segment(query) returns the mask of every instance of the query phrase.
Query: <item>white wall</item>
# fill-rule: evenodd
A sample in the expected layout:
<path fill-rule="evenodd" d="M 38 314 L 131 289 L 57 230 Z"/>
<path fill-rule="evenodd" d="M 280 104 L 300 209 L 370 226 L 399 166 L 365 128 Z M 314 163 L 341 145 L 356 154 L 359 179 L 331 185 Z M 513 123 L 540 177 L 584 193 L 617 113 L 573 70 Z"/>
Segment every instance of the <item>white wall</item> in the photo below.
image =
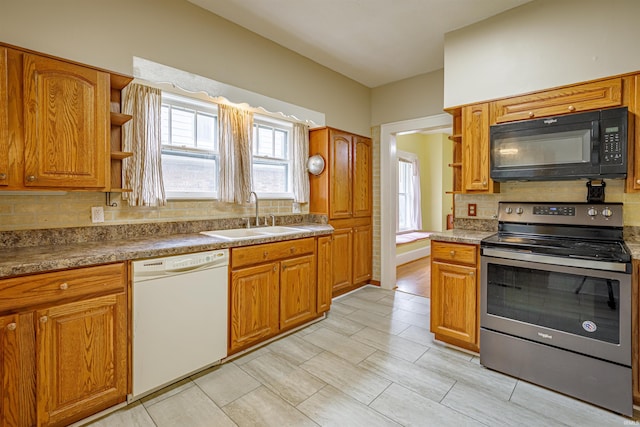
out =
<path fill-rule="evenodd" d="M 444 106 L 450 107 L 517 94 L 640 70 L 640 0 L 536 0 L 476 24 L 445 34 Z"/>
<path fill-rule="evenodd" d="M 326 114 L 327 125 L 364 135 L 370 135 L 371 90 L 366 87 L 184 0 L 50 0 L 0 0 L 0 41 L 103 68 L 132 75 L 134 56 L 140 57 Z"/>

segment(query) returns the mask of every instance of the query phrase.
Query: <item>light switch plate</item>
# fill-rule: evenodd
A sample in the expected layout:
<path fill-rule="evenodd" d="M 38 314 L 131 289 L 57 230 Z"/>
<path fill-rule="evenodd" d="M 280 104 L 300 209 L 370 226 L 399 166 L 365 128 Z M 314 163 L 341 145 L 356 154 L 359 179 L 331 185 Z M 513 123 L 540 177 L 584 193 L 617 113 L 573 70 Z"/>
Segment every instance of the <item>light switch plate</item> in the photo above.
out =
<path fill-rule="evenodd" d="M 104 211 L 103 207 L 99 206 L 97 207 L 91 207 L 91 215 L 92 223 L 103 223 L 104 221 Z"/>

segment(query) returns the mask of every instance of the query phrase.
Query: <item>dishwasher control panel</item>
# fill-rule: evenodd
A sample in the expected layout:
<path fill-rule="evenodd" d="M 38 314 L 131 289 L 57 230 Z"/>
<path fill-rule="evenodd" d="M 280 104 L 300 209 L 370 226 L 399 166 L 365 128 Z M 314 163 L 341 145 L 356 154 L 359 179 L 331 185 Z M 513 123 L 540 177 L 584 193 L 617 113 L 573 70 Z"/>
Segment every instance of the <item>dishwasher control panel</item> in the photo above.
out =
<path fill-rule="evenodd" d="M 153 259 L 137 261 L 133 261 L 133 269 L 134 279 L 147 278 L 153 276 L 160 276 L 171 273 L 175 273 L 223 266 L 227 266 L 229 262 L 229 249 L 211 251 Z"/>

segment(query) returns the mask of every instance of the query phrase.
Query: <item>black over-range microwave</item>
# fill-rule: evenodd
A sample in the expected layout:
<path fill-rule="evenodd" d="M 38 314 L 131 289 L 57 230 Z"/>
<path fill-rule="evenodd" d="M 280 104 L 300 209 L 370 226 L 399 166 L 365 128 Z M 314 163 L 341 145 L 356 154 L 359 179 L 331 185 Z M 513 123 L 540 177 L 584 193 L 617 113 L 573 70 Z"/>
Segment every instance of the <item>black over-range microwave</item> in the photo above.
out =
<path fill-rule="evenodd" d="M 496 181 L 523 180 L 558 180 L 581 179 L 625 178 L 627 170 L 628 113 L 627 106 L 580 113 L 494 125 L 490 129 L 490 177 Z"/>

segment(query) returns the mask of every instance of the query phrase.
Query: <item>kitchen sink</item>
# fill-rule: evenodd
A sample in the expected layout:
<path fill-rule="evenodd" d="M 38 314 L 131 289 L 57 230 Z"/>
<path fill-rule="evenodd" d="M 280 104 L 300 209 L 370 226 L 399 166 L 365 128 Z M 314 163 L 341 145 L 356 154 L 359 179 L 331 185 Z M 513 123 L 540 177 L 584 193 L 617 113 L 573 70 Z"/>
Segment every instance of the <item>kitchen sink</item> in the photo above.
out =
<path fill-rule="evenodd" d="M 200 233 L 213 237 L 215 237 L 226 240 L 240 240 L 279 235 L 294 234 L 303 231 L 302 229 L 293 227 L 277 226 L 268 226 L 270 227 L 252 228 L 243 228 L 219 230 L 204 231 Z"/>

